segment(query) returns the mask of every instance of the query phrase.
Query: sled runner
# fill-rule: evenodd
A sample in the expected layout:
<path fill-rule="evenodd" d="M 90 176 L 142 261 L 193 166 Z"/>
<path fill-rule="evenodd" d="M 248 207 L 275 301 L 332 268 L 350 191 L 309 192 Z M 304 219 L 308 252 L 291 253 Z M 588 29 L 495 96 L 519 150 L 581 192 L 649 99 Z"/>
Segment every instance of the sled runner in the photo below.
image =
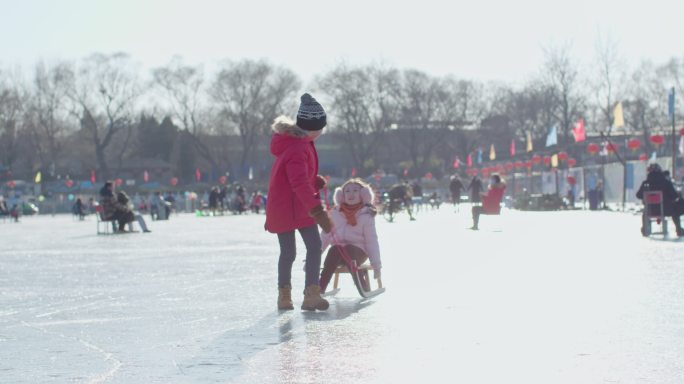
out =
<path fill-rule="evenodd" d="M 348 255 L 344 247 L 339 245 L 333 232 L 334 246 L 338 248 L 345 263 L 345 265 L 339 267 L 334 271 L 333 289 L 323 295 L 327 296 L 331 296 L 339 292 L 338 284 L 340 273 L 348 273 L 350 274 L 359 294 L 364 298 L 372 298 L 386 291 L 384 287 L 383 288 L 381 278 L 376 279 L 377 281 L 377 287 L 374 289 L 371 288 L 371 277 L 369 273 L 373 268 L 370 264 L 365 263 L 360 266 Z"/>
<path fill-rule="evenodd" d="M 354 283 L 360 295 L 365 298 L 372 298 L 386 291 L 382 284 L 381 278 L 377 278 L 377 286 L 375 289 L 371 289 L 370 284 L 371 277 L 369 272 L 373 270 L 372 265 L 364 263 L 360 266 L 356 266 L 356 261 L 351 259 L 351 267 L 347 266 L 340 266 L 335 270 L 333 280 L 333 289 L 325 293 L 324 296 L 330 296 L 334 295 L 340 291 L 339 284 L 339 275 L 342 273 L 347 273 L 351 274 Z M 344 263 L 347 263 L 346 258 Z"/>

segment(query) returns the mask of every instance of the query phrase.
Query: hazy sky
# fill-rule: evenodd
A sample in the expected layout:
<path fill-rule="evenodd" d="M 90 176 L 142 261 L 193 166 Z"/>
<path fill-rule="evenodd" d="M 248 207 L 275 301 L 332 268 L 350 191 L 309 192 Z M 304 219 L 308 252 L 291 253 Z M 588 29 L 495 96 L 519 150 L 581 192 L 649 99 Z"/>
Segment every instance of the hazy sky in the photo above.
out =
<path fill-rule="evenodd" d="M 342 60 L 352 63 L 366 63 L 381 61 L 399 68 L 416 68 L 435 75 L 453 74 L 459 77 L 483 80 L 523 81 L 538 71 L 543 61 L 542 47 L 571 41 L 575 58 L 587 64 L 593 59 L 598 34 L 617 40 L 619 50 L 627 63 L 633 65 L 643 58 L 659 63 L 673 56 L 684 56 L 684 2 L 677 0 L 626 1 L 598 0 L 437 1 L 357 0 L 336 1 L 262 0 L 223 1 L 133 0 L 0 0 L 0 66 L 28 66 L 39 60 L 78 59 L 94 52 L 127 51 L 146 68 L 166 64 L 176 53 L 192 64 L 204 63 L 209 71 L 221 59 L 263 58 L 292 69 L 306 80 L 329 69 Z"/>

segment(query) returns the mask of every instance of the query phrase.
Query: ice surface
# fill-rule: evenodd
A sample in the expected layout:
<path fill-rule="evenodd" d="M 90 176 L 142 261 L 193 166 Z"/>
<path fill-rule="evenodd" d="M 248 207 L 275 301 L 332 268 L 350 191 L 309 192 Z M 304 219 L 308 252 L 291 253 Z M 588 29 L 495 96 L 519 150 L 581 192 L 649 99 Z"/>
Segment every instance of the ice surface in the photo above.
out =
<path fill-rule="evenodd" d="M 277 383 L 682 383 L 684 379 L 684 248 L 678 240 L 640 237 L 638 216 L 624 213 L 574 211 L 542 213 L 506 211 L 500 216 L 482 216 L 480 232 L 470 231 L 469 207 L 465 205 L 458 214 L 448 205 L 437 211 L 422 211 L 414 223 L 401 215 L 391 224 L 377 217 L 387 292 L 372 300 L 362 301 L 348 276 L 341 277 L 342 289 L 326 312 L 300 312 L 304 275 L 302 270 L 303 244 L 298 242 L 298 257 L 293 272 L 295 311 L 276 312 L 276 268 L 278 249 L 276 236 L 263 231 L 263 215 L 213 217 L 175 216 L 169 221 L 149 222 L 153 233 L 97 236 L 93 218 L 80 223 L 69 216 L 23 218 L 21 223 L 0 222 L 0 383 Z"/>

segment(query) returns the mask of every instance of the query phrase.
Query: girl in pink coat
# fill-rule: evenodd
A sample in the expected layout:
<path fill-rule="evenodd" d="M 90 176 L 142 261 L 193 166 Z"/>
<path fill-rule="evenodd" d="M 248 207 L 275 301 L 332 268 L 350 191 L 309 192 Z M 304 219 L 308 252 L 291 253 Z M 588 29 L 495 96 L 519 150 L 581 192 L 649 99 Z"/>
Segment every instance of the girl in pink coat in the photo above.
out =
<path fill-rule="evenodd" d="M 266 208 L 265 230 L 277 234 L 280 247 L 278 266 L 278 309 L 283 310 L 294 309 L 291 294 L 291 271 L 296 256 L 295 237 L 295 230 L 299 231 L 307 250 L 305 266 L 306 272 L 304 298 L 301 308 L 305 310 L 326 310 L 330 304 L 320 296 L 319 285 L 319 274 L 321 259 L 321 241 L 318 231 L 317 223 L 328 233 L 331 229 L 331 221 L 321 202 L 319 191 L 325 184 L 325 179 L 318 175 L 318 158 L 314 143 L 321 133 L 326 124 L 326 115 L 321 105 L 308 94 L 302 95 L 296 123 L 285 116 L 278 117 L 272 126 L 274 132 L 271 142 L 270 151 L 276 158 L 271 170 Z"/>
<path fill-rule="evenodd" d="M 344 263 L 338 245 L 343 246 L 348 256 L 356 260 L 357 266 L 369 259 L 374 271 L 374 278 L 380 278 L 382 265 L 380 255 L 378 239 L 375 224 L 376 211 L 373 205 L 374 197 L 372 190 L 363 180 L 354 178 L 347 181 L 341 187 L 336 189 L 334 196 L 335 208 L 331 210 L 330 214 L 334 229 L 334 239 L 332 233 L 322 233 L 322 250 L 325 250 L 328 246 L 333 245 L 327 253 L 319 283 L 321 292 L 324 292 L 336 268 Z M 367 291 L 370 287 L 366 277 L 362 275 L 361 281 Z"/>

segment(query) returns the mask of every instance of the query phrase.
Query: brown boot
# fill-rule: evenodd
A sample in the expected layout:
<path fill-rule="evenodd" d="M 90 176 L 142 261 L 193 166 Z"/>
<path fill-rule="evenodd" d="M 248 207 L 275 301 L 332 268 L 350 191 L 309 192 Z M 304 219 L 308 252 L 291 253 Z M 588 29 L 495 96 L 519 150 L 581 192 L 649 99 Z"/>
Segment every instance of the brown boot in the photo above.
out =
<path fill-rule="evenodd" d="M 279 287 L 278 303 L 278 310 L 293 310 L 294 308 L 291 296 L 291 286 L 288 286 L 283 287 Z"/>
<path fill-rule="evenodd" d="M 328 302 L 320 296 L 320 287 L 317 285 L 311 285 L 305 288 L 304 295 L 304 299 L 301 308 L 303 310 L 311 310 L 309 311 L 318 310 L 327 310 L 329 306 Z"/>

